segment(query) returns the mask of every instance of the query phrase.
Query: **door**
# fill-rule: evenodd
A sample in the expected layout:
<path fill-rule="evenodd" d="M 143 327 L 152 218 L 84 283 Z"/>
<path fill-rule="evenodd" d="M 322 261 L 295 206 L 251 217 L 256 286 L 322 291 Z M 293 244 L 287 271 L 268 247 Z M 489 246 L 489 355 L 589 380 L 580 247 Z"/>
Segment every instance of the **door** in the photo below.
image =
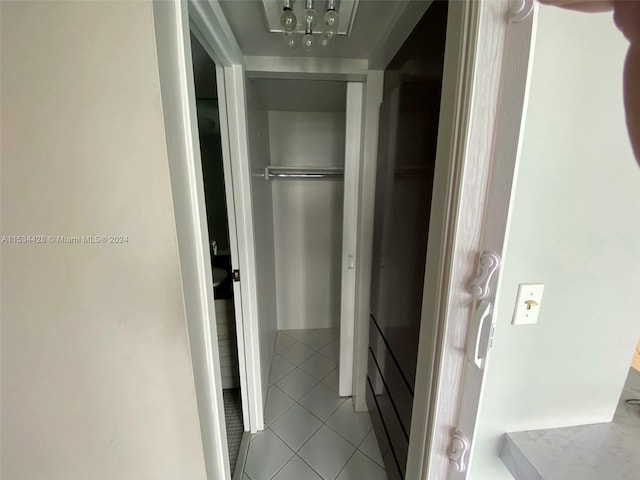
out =
<path fill-rule="evenodd" d="M 340 336 L 339 373 L 339 396 L 352 396 L 354 356 L 355 307 L 356 297 L 356 271 L 355 266 L 357 239 L 359 184 L 361 157 L 361 140 L 363 96 L 364 86 L 362 82 L 347 82 L 345 133 L 344 192 L 343 201 L 343 223 L 341 285 Z"/>
<path fill-rule="evenodd" d="M 506 42 L 499 108 L 496 119 L 496 136 L 493 155 L 495 159 L 487 199 L 484 234 L 481 249 L 482 253 L 478 260 L 478 275 L 471 283 L 469 291 L 475 299 L 474 309 L 467 333 L 465 366 L 457 431 L 451 441 L 450 451 L 451 473 L 449 478 L 456 480 L 466 479 L 472 461 L 476 427 L 486 371 L 490 366 L 490 351 L 494 341 L 500 341 L 494 338 L 496 293 L 499 289 L 501 258 L 505 249 L 511 200 L 528 92 L 528 79 L 532 61 L 536 11 L 529 10 L 526 16 L 510 22 L 506 30 Z"/>
<path fill-rule="evenodd" d="M 236 224 L 235 204 L 232 183 L 231 156 L 229 142 L 229 134 L 226 121 L 220 121 L 223 164 L 225 184 L 226 207 L 228 219 L 229 246 L 231 259 L 231 272 L 240 272 L 239 259 L 238 238 Z M 247 388 L 245 349 L 242 309 L 242 295 L 241 284 L 238 277 L 234 275 L 233 282 L 233 305 L 234 309 L 238 357 L 238 366 L 240 378 L 240 388 L 244 431 L 250 431 Z M 226 97 L 224 77 L 224 67 L 216 66 L 216 71 L 218 95 L 218 105 L 220 118 L 226 120 L 227 114 Z"/>
<path fill-rule="evenodd" d="M 405 478 L 408 453 L 415 384 L 429 226 L 435 165 L 448 7 L 447 2 L 434 2 L 430 7 L 385 71 L 383 102 L 381 108 L 375 207 L 368 359 L 367 402 L 390 479 Z"/>

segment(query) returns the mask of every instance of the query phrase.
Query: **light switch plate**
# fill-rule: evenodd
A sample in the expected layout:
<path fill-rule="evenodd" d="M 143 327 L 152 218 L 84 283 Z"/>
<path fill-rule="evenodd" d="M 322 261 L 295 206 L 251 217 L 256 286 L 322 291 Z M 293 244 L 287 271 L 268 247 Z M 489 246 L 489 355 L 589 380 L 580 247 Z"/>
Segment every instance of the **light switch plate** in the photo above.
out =
<path fill-rule="evenodd" d="M 519 286 L 512 323 L 514 325 L 520 325 L 533 324 L 537 323 L 544 288 L 544 284 L 520 284 Z"/>

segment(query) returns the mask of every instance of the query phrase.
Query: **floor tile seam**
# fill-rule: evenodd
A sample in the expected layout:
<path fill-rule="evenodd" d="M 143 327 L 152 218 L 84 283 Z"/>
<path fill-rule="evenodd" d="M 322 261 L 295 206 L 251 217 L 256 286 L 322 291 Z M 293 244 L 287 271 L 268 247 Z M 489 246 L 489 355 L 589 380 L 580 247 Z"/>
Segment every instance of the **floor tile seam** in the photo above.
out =
<path fill-rule="evenodd" d="M 264 429 L 268 429 L 270 430 L 272 434 L 273 434 L 283 442 L 289 450 L 291 450 L 293 454 L 287 459 L 284 463 L 274 474 L 270 476 L 268 480 L 272 480 L 275 476 L 277 476 L 280 471 L 287 465 L 296 454 L 296 452 L 279 436 L 274 431 L 269 428 L 271 427 L 268 427 Z"/>
<path fill-rule="evenodd" d="M 274 383 L 272 386 L 279 390 L 281 393 L 288 397 L 295 402 L 295 399 L 294 399 L 289 395 L 285 392 L 278 386 Z"/>
<path fill-rule="evenodd" d="M 335 367 L 333 368 L 337 368 L 339 366 L 339 362 L 331 358 L 324 354 L 319 350 L 318 350 L 314 352 L 314 353 L 319 355 L 335 364 Z M 313 356 L 312 354 L 309 358 L 312 356 Z"/>
<path fill-rule="evenodd" d="M 299 366 L 296 366 L 295 368 L 288 373 L 285 377 L 292 373 L 297 369 L 298 369 L 305 374 L 316 380 L 316 384 L 320 382 L 321 381 L 317 379 L 310 374 Z"/>
<path fill-rule="evenodd" d="M 288 346 L 284 349 L 279 352 L 274 352 L 274 356 L 277 355 L 281 356 L 282 358 L 290 363 L 294 363 L 290 361 L 290 360 L 280 354 L 285 350 L 286 350 L 290 348 L 296 343 L 300 343 L 301 345 L 306 347 L 321 355 L 331 361 L 335 363 L 337 363 L 337 367 L 340 363 L 333 359 L 322 353 L 321 350 L 325 348 L 328 345 L 336 339 L 333 339 L 333 340 L 322 347 L 318 350 L 316 350 L 310 346 L 306 345 L 298 340 L 294 341 L 294 343 Z"/>
<path fill-rule="evenodd" d="M 305 461 L 305 459 L 300 456 L 296 453 L 295 455 L 315 473 L 322 479 L 324 480 L 322 475 L 313 468 L 309 463 Z"/>
<path fill-rule="evenodd" d="M 277 354 L 281 353 L 283 351 L 288 349 L 297 343 L 301 343 L 299 341 L 290 337 L 293 341 L 294 342 L 288 345 L 279 352 L 276 350 L 274 350 L 274 357 L 276 353 Z"/>
<path fill-rule="evenodd" d="M 340 470 L 336 475 L 333 480 L 337 479 L 356 453 L 358 451 L 357 447 L 354 451 L 343 466 Z"/>
<path fill-rule="evenodd" d="M 337 361 L 333 359 L 324 354 L 320 351 L 317 351 L 317 353 L 328 359 L 333 362 L 336 363 L 336 368 L 340 367 L 339 366 L 339 361 L 335 362 Z"/>
<path fill-rule="evenodd" d="M 327 424 L 328 429 L 329 428 L 348 443 L 352 446 L 357 450 L 358 448 L 355 444 L 345 437 L 339 432 L 333 428 L 332 429 L 331 425 Z M 327 423 L 331 418 L 330 416 L 327 420 Z"/>
<path fill-rule="evenodd" d="M 314 355 L 312 354 L 302 359 L 304 360 L 299 361 L 299 363 L 295 363 L 292 361 L 286 358 L 284 359 L 286 360 L 297 367 L 299 367 L 309 359 L 309 358 Z M 313 352 L 316 353 L 318 352 Z"/>
<path fill-rule="evenodd" d="M 289 459 L 281 469 L 272 476 L 269 480 L 273 480 L 278 473 L 285 468 L 288 463 L 292 461 L 294 457 L 296 457 L 302 461 L 309 469 L 315 473 L 323 480 L 324 480 L 323 476 L 318 472 L 296 452 L 295 452 L 293 456 Z M 302 480 L 306 480 L 304 479 L 299 479 Z"/>
<path fill-rule="evenodd" d="M 296 401 L 300 407 L 304 408 L 306 410 L 319 420 L 324 424 L 329 420 L 342 405 L 344 401 L 340 403 L 340 405 L 333 410 L 326 420 L 324 420 L 320 419 L 317 415 L 304 405 L 302 404 L 298 401 Z M 300 399 L 301 401 L 303 397 L 304 399 L 306 395 L 307 394 Z M 330 429 L 331 427 L 327 425 Z M 310 391 L 306 393 L 308 394 Z"/>
<path fill-rule="evenodd" d="M 317 419 L 324 425 L 331 417 L 340 407 L 342 404 L 337 407 L 327 418 L 327 420 L 323 420 L 317 416 L 317 415 L 304 405 L 302 404 L 298 401 L 295 402 L 300 406 L 300 407 L 304 409 L 312 415 Z M 304 398 L 303 396 L 301 399 Z"/>
<path fill-rule="evenodd" d="M 327 423 L 340 408 L 344 405 L 344 400 L 331 414 L 328 418 L 324 421 L 318 417 L 312 412 L 303 405 L 296 401 L 298 405 L 306 410 L 316 418 L 322 422 L 322 424 L 319 429 L 314 432 L 314 436 L 323 425 L 325 425 L 331 430 L 344 440 L 350 445 L 354 447 L 357 451 L 358 446 L 346 438 L 339 432 L 333 428 Z M 360 443 L 361 444 L 364 440 L 368 434 L 370 430 L 368 430 L 366 435 L 365 435 Z M 301 449 L 304 445 L 300 447 Z"/>
<path fill-rule="evenodd" d="M 382 465 L 370 455 L 364 451 L 360 448 L 366 439 L 369 434 L 373 429 L 373 427 L 371 427 L 371 429 L 367 433 L 357 448 L 358 452 L 359 451 L 368 458 L 376 464 L 382 468 L 386 471 L 386 467 L 384 465 L 384 460 Z M 376 437 L 376 445 L 378 445 L 378 449 L 379 451 L 379 446 Z"/>
<path fill-rule="evenodd" d="M 326 374 L 319 379 L 318 380 L 318 381 L 322 381 L 329 374 L 336 368 L 337 368 L 337 365 L 336 365 Z M 314 376 L 309 372 L 303 368 L 302 369 L 302 365 L 300 365 L 299 368 L 300 368 L 306 373 L 309 375 L 313 376 L 313 378 L 317 378 Z"/>
<path fill-rule="evenodd" d="M 321 350 L 334 341 L 334 339 L 333 339 L 328 342 L 329 343 L 324 344 L 319 348 L 308 345 L 301 342 L 299 343 L 301 343 L 308 348 L 313 350 L 317 353 L 320 353 L 320 349 Z"/>
<path fill-rule="evenodd" d="M 287 358 L 282 356 L 279 352 L 275 352 L 271 358 L 271 366 L 273 369 L 273 362 L 277 356 L 279 357 L 286 362 L 291 364 L 292 366 L 293 364 L 293 362 Z"/>
<path fill-rule="evenodd" d="M 339 367 L 337 366 L 333 369 L 325 376 L 320 380 L 321 383 L 324 382 L 325 379 L 329 377 L 328 376 L 332 374 L 334 370 L 335 370 Z M 338 392 L 335 393 L 338 395 Z M 330 388 L 329 386 L 328 388 Z"/>
<path fill-rule="evenodd" d="M 288 334 L 286 330 L 277 330 L 277 335 L 281 334 L 286 336 L 291 339 L 295 341 L 297 339 L 295 339 Z"/>
<path fill-rule="evenodd" d="M 360 447 L 364 442 L 371 431 L 372 429 L 373 431 L 373 425 L 372 425 L 367 432 L 356 448 L 358 448 L 359 450 Z M 365 413 L 363 412 L 357 412 L 360 413 Z"/>
<path fill-rule="evenodd" d="M 309 348 L 317 352 L 324 348 L 331 343 L 335 341 L 338 337 L 334 337 L 330 339 L 327 343 L 324 344 L 320 347 L 319 348 L 308 345 L 302 341 L 306 336 L 294 342 L 300 343 L 308 348 Z"/>
<path fill-rule="evenodd" d="M 272 425 L 283 416 L 296 405 L 297 401 L 284 392 L 281 392 L 285 395 L 291 399 L 294 403 L 292 404 L 288 407 L 280 414 L 269 423 L 271 424 L 265 426 L 265 429 L 269 428 Z"/>
<path fill-rule="evenodd" d="M 290 363 L 295 367 L 281 377 L 276 380 L 273 384 L 269 384 L 272 385 L 276 385 L 276 383 L 280 381 L 289 375 L 295 370 L 299 368 L 299 366 L 294 364 L 292 362 L 288 362 Z M 307 373 L 303 371 L 305 370 L 301 370 L 305 373 Z"/>
<path fill-rule="evenodd" d="M 312 412 L 297 401 L 287 409 L 288 410 L 278 417 L 279 418 L 275 420 L 268 426 L 270 427 L 280 418 L 283 416 L 296 405 L 297 405 L 302 408 L 323 424 L 324 422 Z M 321 424 L 319 428 L 321 428 Z M 317 432 L 317 430 L 313 432 Z"/>
<path fill-rule="evenodd" d="M 296 454 L 307 444 L 322 427 L 322 423 L 321 425 L 317 427 L 309 437 L 309 438 L 304 441 L 303 443 L 297 450 L 293 448 L 279 435 L 273 430 L 269 427 L 268 427 L 274 435 L 275 435 L 282 441 L 286 444 L 289 449 L 290 449 Z"/>
<path fill-rule="evenodd" d="M 296 455 L 301 458 L 302 461 L 310 467 L 321 479 L 325 480 L 324 476 L 321 474 L 316 470 L 307 462 L 305 460 L 301 455 L 298 455 L 298 451 L 299 452 L 309 443 L 322 427 L 322 424 L 301 446 L 298 450 L 294 455 Z M 326 479 L 329 480 L 335 480 L 337 476 L 332 479 Z M 348 458 L 350 459 L 352 455 Z M 348 464 L 348 459 L 347 462 Z M 346 462 L 345 465 L 346 467 Z M 342 471 L 341 469 L 340 472 Z"/>

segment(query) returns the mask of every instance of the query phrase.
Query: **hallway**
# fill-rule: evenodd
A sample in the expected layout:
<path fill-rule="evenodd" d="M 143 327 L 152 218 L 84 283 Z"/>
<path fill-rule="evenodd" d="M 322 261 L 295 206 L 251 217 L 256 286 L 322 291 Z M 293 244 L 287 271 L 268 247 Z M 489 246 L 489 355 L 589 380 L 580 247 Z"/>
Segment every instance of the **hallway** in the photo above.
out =
<path fill-rule="evenodd" d="M 338 397 L 338 375 L 339 329 L 279 330 L 273 360 L 265 413 L 265 430 L 253 436 L 245 464 L 243 480 L 387 480 L 383 462 L 368 413 L 354 413 L 350 399 Z"/>

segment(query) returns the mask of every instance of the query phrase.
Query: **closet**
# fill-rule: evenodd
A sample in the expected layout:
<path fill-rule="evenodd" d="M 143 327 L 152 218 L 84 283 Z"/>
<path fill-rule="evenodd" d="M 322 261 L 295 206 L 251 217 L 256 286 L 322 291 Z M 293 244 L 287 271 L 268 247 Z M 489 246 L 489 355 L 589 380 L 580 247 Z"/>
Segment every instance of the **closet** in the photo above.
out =
<path fill-rule="evenodd" d="M 263 393 L 267 391 L 276 332 L 280 330 L 339 328 L 349 348 L 340 350 L 341 395 L 351 395 L 353 317 L 353 268 L 356 234 L 357 183 L 360 158 L 360 113 L 362 97 L 362 84 L 351 84 L 345 81 L 263 78 L 246 78 L 247 115 L 255 253 Z M 350 322 L 341 322 L 341 318 L 350 318 Z"/>
<path fill-rule="evenodd" d="M 279 330 L 339 327 L 340 311 L 344 171 L 346 82 L 281 80 L 263 80 L 256 82 L 264 97 L 269 99 L 269 124 L 270 164 L 265 171 L 265 179 L 272 189 L 276 293 Z M 287 92 L 284 100 L 279 92 Z"/>

